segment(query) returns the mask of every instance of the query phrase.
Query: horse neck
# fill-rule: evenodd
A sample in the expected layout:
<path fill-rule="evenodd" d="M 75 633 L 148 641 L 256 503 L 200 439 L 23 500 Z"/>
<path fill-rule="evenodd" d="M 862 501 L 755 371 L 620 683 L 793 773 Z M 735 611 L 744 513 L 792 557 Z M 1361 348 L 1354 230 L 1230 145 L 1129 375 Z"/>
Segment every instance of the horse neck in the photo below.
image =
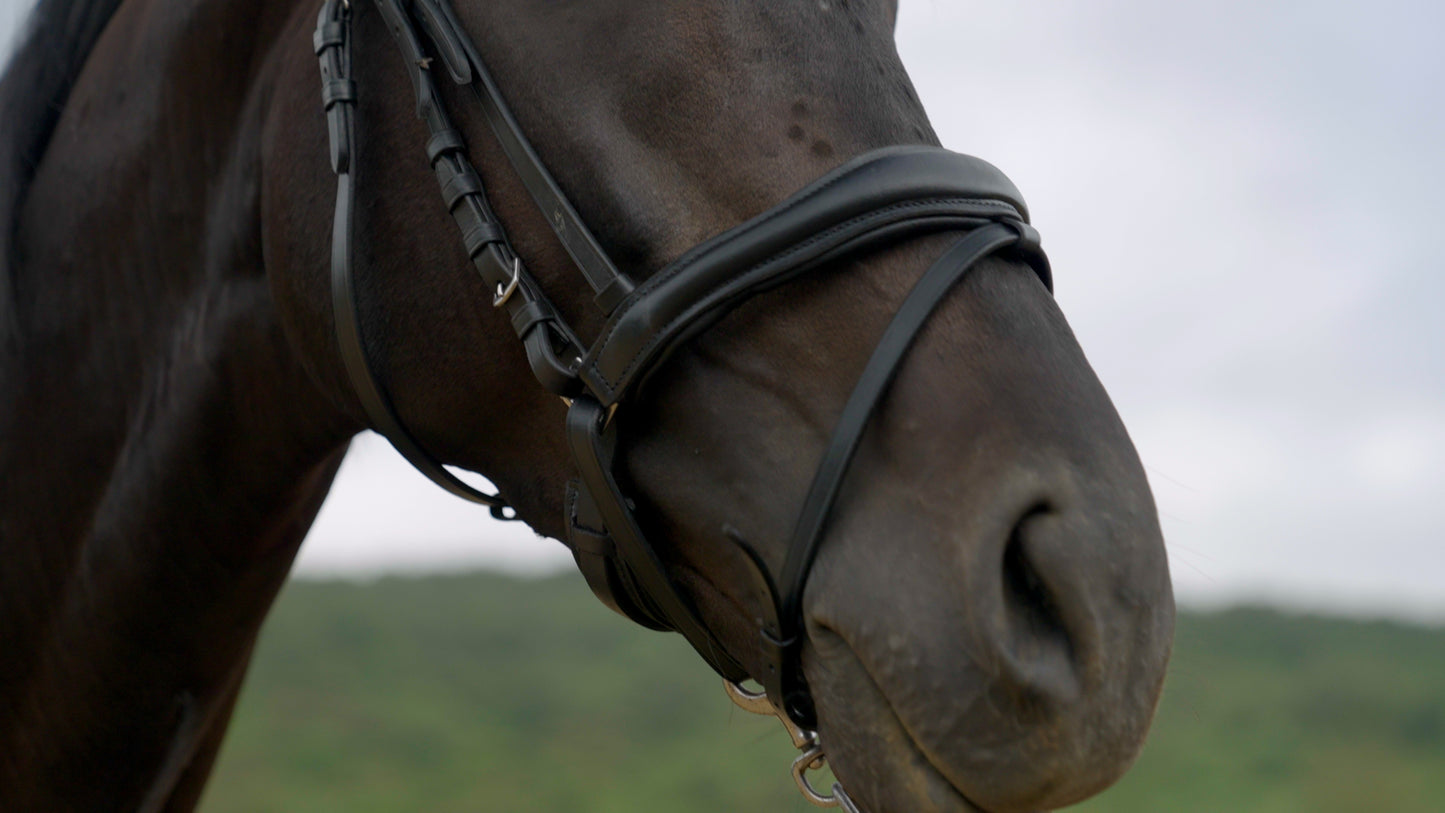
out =
<path fill-rule="evenodd" d="M 331 481 L 354 425 L 322 395 L 294 357 L 275 312 L 260 231 L 260 166 L 268 97 L 277 82 L 277 54 L 287 41 L 307 37 L 301 3 L 208 0 L 162 10 L 140 2 L 123 3 L 87 59 L 21 203 L 13 239 L 14 346 L 0 362 L 0 638 L 5 660 L 0 688 L 0 809 L 150 808 L 195 797 L 220 739 L 254 636 Z M 256 42 L 240 38 L 241 32 L 265 31 Z"/>

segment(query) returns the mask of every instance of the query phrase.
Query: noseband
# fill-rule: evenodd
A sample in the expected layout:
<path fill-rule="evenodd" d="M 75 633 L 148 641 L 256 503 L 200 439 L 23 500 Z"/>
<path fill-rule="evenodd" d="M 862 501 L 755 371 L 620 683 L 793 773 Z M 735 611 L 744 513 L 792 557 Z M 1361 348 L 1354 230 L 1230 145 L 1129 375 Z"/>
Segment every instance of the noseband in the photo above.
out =
<path fill-rule="evenodd" d="M 648 628 L 679 631 L 714 669 L 733 685 L 754 677 L 779 715 L 808 735 L 817 728 L 816 711 L 802 671 L 803 593 L 828 520 L 860 440 L 914 338 L 947 292 L 982 258 L 1001 253 L 1024 260 L 1052 290 L 1049 266 L 1018 190 L 998 169 L 978 159 L 932 147 L 891 147 L 867 153 L 824 175 L 763 214 L 708 240 L 639 284 L 620 271 L 597 242 L 526 139 L 473 45 L 445 0 L 374 0 L 403 54 L 429 135 L 425 151 L 476 271 L 495 293 L 492 305 L 506 313 L 540 385 L 569 403 L 565 430 L 580 476 L 569 484 L 566 503 L 570 548 L 591 589 L 606 605 Z M 764 673 L 751 675 L 728 653 L 669 575 L 614 473 L 619 440 L 614 415 L 673 351 L 750 298 L 834 261 L 925 233 L 965 232 L 916 283 L 886 329 L 844 407 L 795 524 L 783 569 L 776 579 L 755 550 L 739 542 L 752 571 Z M 478 491 L 455 477 L 408 432 L 371 368 L 360 330 L 352 270 L 356 101 L 348 0 L 325 0 L 313 41 L 321 69 L 332 166 L 338 177 L 331 269 L 334 313 L 344 365 L 368 419 L 415 467 L 453 494 L 489 506 L 497 518 L 513 518 L 503 497 Z M 457 83 L 469 88 L 509 160 L 592 290 L 607 322 L 589 346 L 566 324 L 512 248 L 434 84 L 437 65 Z M 810 750 L 798 776 L 805 770 L 822 759 Z M 761 696 L 733 693 L 755 707 Z"/>

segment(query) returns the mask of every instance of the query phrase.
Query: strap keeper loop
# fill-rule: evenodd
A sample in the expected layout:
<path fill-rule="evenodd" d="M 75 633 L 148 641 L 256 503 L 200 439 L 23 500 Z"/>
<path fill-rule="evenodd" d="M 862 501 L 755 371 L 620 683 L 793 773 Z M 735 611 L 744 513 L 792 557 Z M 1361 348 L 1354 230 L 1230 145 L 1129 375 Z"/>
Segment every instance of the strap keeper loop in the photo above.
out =
<path fill-rule="evenodd" d="M 525 338 L 537 325 L 554 319 L 555 317 L 551 310 L 541 303 L 536 301 L 528 301 L 512 315 L 511 321 L 514 331 L 519 338 Z"/>
<path fill-rule="evenodd" d="M 313 46 L 314 52 L 318 57 L 328 48 L 343 45 L 345 41 L 344 24 L 339 22 L 329 22 L 319 26 L 313 34 Z"/>
<path fill-rule="evenodd" d="M 475 259 L 480 252 L 488 245 L 504 241 L 504 236 L 499 226 L 492 222 L 473 215 L 475 219 L 463 229 L 463 241 L 469 257 Z"/>
<path fill-rule="evenodd" d="M 464 166 L 461 170 L 453 173 L 438 171 L 439 177 L 447 174 L 451 175 L 441 185 L 441 192 L 449 210 L 454 209 L 459 201 L 469 195 L 483 192 L 482 180 L 470 166 Z"/>
<path fill-rule="evenodd" d="M 332 79 L 323 83 L 322 96 L 324 106 L 328 110 L 338 103 L 351 103 L 356 101 L 357 92 L 355 81 L 348 79 Z"/>
<path fill-rule="evenodd" d="M 1030 224 L 1011 218 L 997 221 L 1012 229 L 1018 234 L 1018 241 L 1016 249 L 1029 253 L 1042 252 L 1041 236 L 1038 230 Z"/>
<path fill-rule="evenodd" d="M 429 139 L 426 147 L 429 162 L 435 164 L 440 157 L 449 153 L 461 151 L 465 146 L 460 133 L 455 128 L 446 128 L 435 132 Z"/>
<path fill-rule="evenodd" d="M 625 275 L 619 273 L 600 291 L 596 294 L 594 301 L 600 308 L 604 314 L 610 316 L 616 309 L 635 289 L 633 282 Z"/>

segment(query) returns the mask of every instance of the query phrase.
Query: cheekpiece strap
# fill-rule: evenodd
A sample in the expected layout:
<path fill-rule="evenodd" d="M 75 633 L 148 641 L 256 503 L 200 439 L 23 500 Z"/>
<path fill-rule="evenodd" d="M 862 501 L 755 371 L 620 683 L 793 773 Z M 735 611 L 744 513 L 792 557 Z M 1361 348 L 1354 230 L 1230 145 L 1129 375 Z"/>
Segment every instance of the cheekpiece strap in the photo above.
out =
<path fill-rule="evenodd" d="M 467 37 L 448 0 L 412 0 L 427 31 L 437 46 L 438 51 L 458 82 L 470 88 L 496 138 L 524 186 L 590 287 L 599 295 L 597 301 L 607 314 L 622 299 L 614 294 L 618 290 L 630 291 L 634 285 L 614 264 L 561 189 L 527 139 L 472 41 Z"/>
<path fill-rule="evenodd" d="M 668 574 L 655 549 L 648 544 L 633 512 L 631 502 L 625 497 L 614 476 L 615 428 L 609 426 L 609 410 L 585 395 L 574 400 L 567 413 L 567 439 L 579 468 L 581 486 L 569 514 L 580 508 L 575 518 L 590 525 L 600 519 L 615 548 L 615 557 L 622 567 L 609 568 L 604 578 L 588 577 L 596 594 L 617 611 L 640 624 L 656 629 L 673 629 L 682 634 L 711 667 L 722 676 L 738 683 L 749 674 L 724 648 Z"/>

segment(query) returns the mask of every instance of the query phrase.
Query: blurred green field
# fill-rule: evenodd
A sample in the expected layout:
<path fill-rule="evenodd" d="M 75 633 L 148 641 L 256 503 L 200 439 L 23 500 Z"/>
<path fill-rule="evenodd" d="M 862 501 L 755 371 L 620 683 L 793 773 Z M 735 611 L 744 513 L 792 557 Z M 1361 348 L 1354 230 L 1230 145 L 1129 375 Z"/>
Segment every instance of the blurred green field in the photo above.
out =
<path fill-rule="evenodd" d="M 207 813 L 282 811 L 432 811 L 703 812 L 814 810 L 798 797 L 786 772 L 791 750 L 778 724 L 733 710 L 716 679 L 678 636 L 649 633 L 603 609 L 576 576 L 524 581 L 484 573 L 359 584 L 297 581 L 288 585 L 265 628 L 243 696 L 201 809 Z M 1445 809 L 1445 629 L 1295 616 L 1250 609 L 1181 616 L 1171 673 L 1155 729 L 1140 762 L 1118 786 L 1075 811 L 1438 812 Z"/>

